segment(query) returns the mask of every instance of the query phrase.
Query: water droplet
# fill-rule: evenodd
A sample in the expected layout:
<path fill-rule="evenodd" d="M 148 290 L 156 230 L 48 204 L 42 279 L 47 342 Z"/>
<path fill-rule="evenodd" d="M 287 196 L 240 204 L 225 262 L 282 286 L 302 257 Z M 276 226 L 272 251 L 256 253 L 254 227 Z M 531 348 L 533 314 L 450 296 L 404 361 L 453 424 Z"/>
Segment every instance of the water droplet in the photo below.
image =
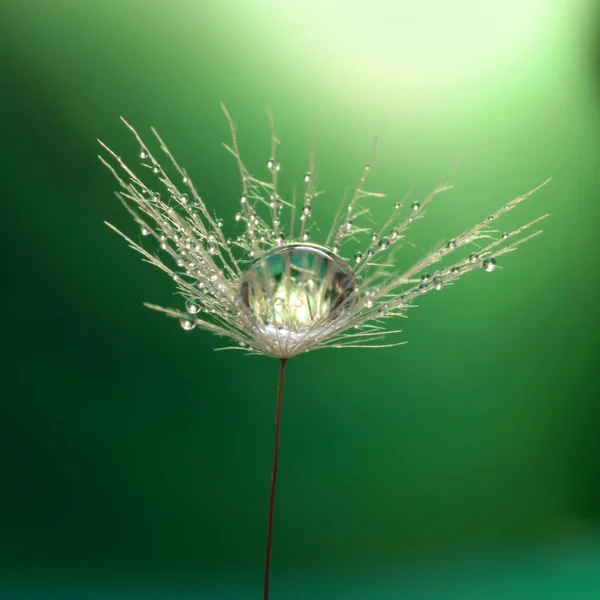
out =
<path fill-rule="evenodd" d="M 507 240 L 509 238 L 509 234 L 507 233 L 503 233 L 501 237 L 502 240 Z"/>
<path fill-rule="evenodd" d="M 224 225 L 224 221 L 221 219 L 217 219 L 216 224 L 217 227 L 220 228 Z"/>
<path fill-rule="evenodd" d="M 448 250 L 452 250 L 456 248 L 457 247 L 456 240 L 452 239 L 454 240 L 450 240 L 447 244 L 446 247 Z"/>
<path fill-rule="evenodd" d="M 140 157 L 142 160 L 147 158 L 149 155 L 148 151 L 146 148 L 142 147 L 140 150 Z"/>
<path fill-rule="evenodd" d="M 281 164 L 279 163 L 277 163 L 275 167 L 275 169 L 278 173 L 279 172 L 281 168 Z"/>
<path fill-rule="evenodd" d="M 338 244 L 334 244 L 332 248 L 333 252 L 337 254 L 338 254 L 340 250 L 340 246 Z"/>
<path fill-rule="evenodd" d="M 328 249 L 296 243 L 274 249 L 252 263 L 242 276 L 239 291 L 239 297 L 243 305 L 249 310 L 264 334 L 269 335 L 280 345 L 282 334 L 305 336 L 302 331 L 320 321 L 327 322 L 342 316 L 342 308 L 346 309 L 345 314 L 359 302 L 356 278 L 351 268 L 340 258 L 332 254 Z"/>
<path fill-rule="evenodd" d="M 186 205 L 188 203 L 189 199 L 188 195 L 185 193 L 181 195 L 179 199 L 182 205 Z"/>
<path fill-rule="evenodd" d="M 345 231 L 347 232 L 351 231 L 352 228 L 354 224 L 354 222 L 352 219 L 348 219 L 345 224 L 344 227 Z"/>
<path fill-rule="evenodd" d="M 434 277 L 433 279 L 433 283 L 434 289 L 439 291 L 440 290 L 443 288 L 443 282 L 442 278 L 438 277 Z"/>
<path fill-rule="evenodd" d="M 374 256 L 376 252 L 375 248 L 371 247 L 370 246 L 367 250 L 367 256 L 370 258 Z"/>
<path fill-rule="evenodd" d="M 372 308 L 374 305 L 373 301 L 371 299 L 367 299 L 365 302 L 365 306 L 368 308 Z"/>
<path fill-rule="evenodd" d="M 159 174 L 160 172 L 160 167 L 159 169 L 158 165 L 155 165 L 152 170 L 154 174 Z"/>
<path fill-rule="evenodd" d="M 242 217 L 241 213 L 236 213 L 235 217 L 235 221 L 239 221 L 243 218 Z"/>
<path fill-rule="evenodd" d="M 192 315 L 186 314 L 182 314 L 180 317 L 180 325 L 184 330 L 189 331 L 194 329 L 196 325 L 196 319 Z"/>
<path fill-rule="evenodd" d="M 176 258 L 176 262 L 177 266 L 182 267 L 185 265 L 185 261 L 183 257 L 179 256 Z"/>
<path fill-rule="evenodd" d="M 285 241 L 286 237 L 284 233 L 283 232 L 279 232 L 277 235 L 277 240 L 281 243 Z"/>
<path fill-rule="evenodd" d="M 173 277 L 172 276 L 174 282 L 178 284 L 182 282 L 182 280 L 180 276 L 176 274 L 174 274 Z"/>
<path fill-rule="evenodd" d="M 468 260 L 471 264 L 475 264 L 478 260 L 479 259 L 479 255 L 476 253 L 471 253 Z"/>
<path fill-rule="evenodd" d="M 243 205 L 247 203 L 247 198 L 246 194 L 242 194 L 240 197 L 240 203 Z"/>
<path fill-rule="evenodd" d="M 411 205 L 411 209 L 415 212 L 419 210 L 421 206 L 419 202 L 413 202 Z"/>
<path fill-rule="evenodd" d="M 427 273 L 424 273 L 421 277 L 422 282 L 429 282 L 431 279 L 431 275 Z"/>
<path fill-rule="evenodd" d="M 385 237 L 384 237 L 380 239 L 378 244 L 379 248 L 380 251 L 384 251 L 388 249 L 390 247 L 391 243 L 389 239 Z"/>
<path fill-rule="evenodd" d="M 482 264 L 484 269 L 486 272 L 490 272 L 494 271 L 497 267 L 497 264 L 495 258 L 491 257 L 485 259 Z"/>
<path fill-rule="evenodd" d="M 396 240 L 398 238 L 399 234 L 399 230 L 396 228 L 392 228 L 389 235 L 392 240 Z"/>
<path fill-rule="evenodd" d="M 309 183 L 311 179 L 311 174 L 307 172 L 304 176 L 304 181 L 305 183 Z"/>
<path fill-rule="evenodd" d="M 355 261 L 357 264 L 361 262 L 363 258 L 363 253 L 361 252 L 356 252 L 354 256 Z"/>
<path fill-rule="evenodd" d="M 396 202 L 394 205 L 394 209 L 397 210 L 399 210 L 401 208 L 401 204 L 400 202 Z"/>
<path fill-rule="evenodd" d="M 451 269 L 451 273 L 456 275 L 457 274 L 461 271 L 460 266 L 453 266 Z"/>
<path fill-rule="evenodd" d="M 159 202 L 161 197 L 159 192 L 153 192 L 151 196 L 151 200 L 156 201 L 154 202 Z"/>
<path fill-rule="evenodd" d="M 303 207 L 303 214 L 307 216 L 309 216 L 311 213 L 311 207 L 309 204 L 305 204 Z"/>
<path fill-rule="evenodd" d="M 187 312 L 194 315 L 200 312 L 202 308 L 202 304 L 198 298 L 191 298 L 186 301 L 186 308 Z"/>
<path fill-rule="evenodd" d="M 271 170 L 273 169 L 274 165 L 274 159 L 270 158 L 271 159 L 268 159 L 266 164 L 268 169 Z"/>
<path fill-rule="evenodd" d="M 305 231 L 302 236 L 302 240 L 304 241 L 308 241 L 309 240 L 311 236 L 310 232 L 306 231 Z"/>
<path fill-rule="evenodd" d="M 141 235 L 143 236 L 147 236 L 151 233 L 149 229 L 145 227 L 142 227 L 141 230 Z"/>
<path fill-rule="evenodd" d="M 184 184 L 188 184 L 189 182 L 189 178 L 187 176 L 183 176 L 183 179 L 182 180 Z"/>

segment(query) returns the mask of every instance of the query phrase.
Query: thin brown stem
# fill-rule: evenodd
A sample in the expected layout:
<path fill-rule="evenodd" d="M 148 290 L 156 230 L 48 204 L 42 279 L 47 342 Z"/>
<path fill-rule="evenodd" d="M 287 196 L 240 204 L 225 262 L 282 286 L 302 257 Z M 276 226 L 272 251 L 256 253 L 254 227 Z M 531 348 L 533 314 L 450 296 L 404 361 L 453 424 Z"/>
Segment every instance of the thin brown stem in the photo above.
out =
<path fill-rule="evenodd" d="M 276 410 L 275 437 L 274 444 L 273 466 L 271 482 L 268 529 L 266 555 L 264 585 L 264 600 L 268 600 L 269 596 L 269 583 L 272 537 L 275 495 L 279 448 L 280 417 L 281 411 L 281 406 L 285 369 L 288 359 L 282 358 L 280 361 L 280 367 L 277 397 Z"/>

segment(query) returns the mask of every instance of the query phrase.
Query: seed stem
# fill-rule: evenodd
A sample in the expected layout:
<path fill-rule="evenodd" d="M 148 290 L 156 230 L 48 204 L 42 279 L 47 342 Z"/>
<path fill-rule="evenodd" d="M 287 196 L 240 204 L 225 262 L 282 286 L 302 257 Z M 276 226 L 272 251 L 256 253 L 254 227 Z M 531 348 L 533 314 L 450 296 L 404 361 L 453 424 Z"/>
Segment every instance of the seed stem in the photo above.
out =
<path fill-rule="evenodd" d="M 269 582 L 272 538 L 274 507 L 277 472 L 278 463 L 279 445 L 280 420 L 281 406 L 285 369 L 288 358 L 281 358 L 280 363 L 279 380 L 278 387 L 276 409 L 275 436 L 274 444 L 273 465 L 271 481 L 268 529 L 265 567 L 264 588 L 264 600 L 268 600 L 269 596 Z"/>

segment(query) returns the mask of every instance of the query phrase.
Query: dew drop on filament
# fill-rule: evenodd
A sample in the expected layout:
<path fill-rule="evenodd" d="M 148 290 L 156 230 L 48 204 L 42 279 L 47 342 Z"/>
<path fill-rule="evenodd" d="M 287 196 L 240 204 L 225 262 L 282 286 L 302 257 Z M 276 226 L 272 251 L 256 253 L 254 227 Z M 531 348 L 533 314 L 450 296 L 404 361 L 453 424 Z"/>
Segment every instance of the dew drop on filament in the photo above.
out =
<path fill-rule="evenodd" d="M 180 325 L 184 330 L 189 331 L 194 329 L 196 325 L 196 319 L 192 315 L 186 314 L 182 314 L 180 317 Z"/>

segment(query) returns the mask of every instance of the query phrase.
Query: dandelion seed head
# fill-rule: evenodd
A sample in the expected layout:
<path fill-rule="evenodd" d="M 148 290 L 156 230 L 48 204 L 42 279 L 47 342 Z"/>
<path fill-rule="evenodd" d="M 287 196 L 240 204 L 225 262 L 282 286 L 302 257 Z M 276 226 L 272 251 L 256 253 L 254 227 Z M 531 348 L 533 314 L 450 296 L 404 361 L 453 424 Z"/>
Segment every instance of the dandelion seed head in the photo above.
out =
<path fill-rule="evenodd" d="M 287 200 L 279 188 L 280 169 L 273 123 L 270 157 L 266 162 L 268 181 L 251 175 L 241 158 L 235 126 L 227 110 L 223 107 L 231 132 L 231 143 L 225 146 L 236 162 L 240 175 L 239 209 L 231 219 L 237 233 L 232 239 L 225 236 L 226 224 L 221 215 L 215 216 L 198 193 L 195 184 L 178 163 L 156 131 L 152 129 L 159 150 L 166 157 L 161 165 L 153 148 L 126 122 L 136 141 L 142 167 L 140 176 L 101 141 L 108 158 L 100 157 L 119 182 L 118 197 L 138 225 L 141 235 L 139 244 L 113 227 L 144 259 L 169 275 L 176 284 L 176 291 L 183 300 L 181 310 L 147 305 L 179 320 L 183 330 L 202 329 L 233 341 L 231 348 L 286 359 L 300 353 L 326 347 L 386 347 L 397 343 L 382 343 L 383 336 L 401 333 L 387 329 L 381 320 L 405 315 L 414 298 L 433 290 L 439 291 L 474 269 L 495 270 L 499 256 L 516 250 L 519 245 L 541 232 L 527 232 L 546 215 L 500 235 L 489 224 L 517 206 L 545 183 L 503 205 L 497 212 L 431 251 L 415 264 L 401 267 L 401 243 L 409 229 L 424 217 L 429 202 L 452 187 L 445 178 L 428 196 L 404 206 L 413 188 L 402 199 L 391 204 L 388 219 L 377 228 L 368 217 L 371 202 L 386 195 L 368 190 L 367 182 L 373 160 L 363 169 L 352 194 L 342 200 L 326 235 L 313 220 L 313 203 L 319 201 L 321 192 L 315 188 L 315 170 L 312 155 L 309 169 L 302 178 L 300 193 Z M 143 171 L 154 174 L 152 185 L 142 179 Z M 313 241 L 313 231 L 325 238 Z"/>

